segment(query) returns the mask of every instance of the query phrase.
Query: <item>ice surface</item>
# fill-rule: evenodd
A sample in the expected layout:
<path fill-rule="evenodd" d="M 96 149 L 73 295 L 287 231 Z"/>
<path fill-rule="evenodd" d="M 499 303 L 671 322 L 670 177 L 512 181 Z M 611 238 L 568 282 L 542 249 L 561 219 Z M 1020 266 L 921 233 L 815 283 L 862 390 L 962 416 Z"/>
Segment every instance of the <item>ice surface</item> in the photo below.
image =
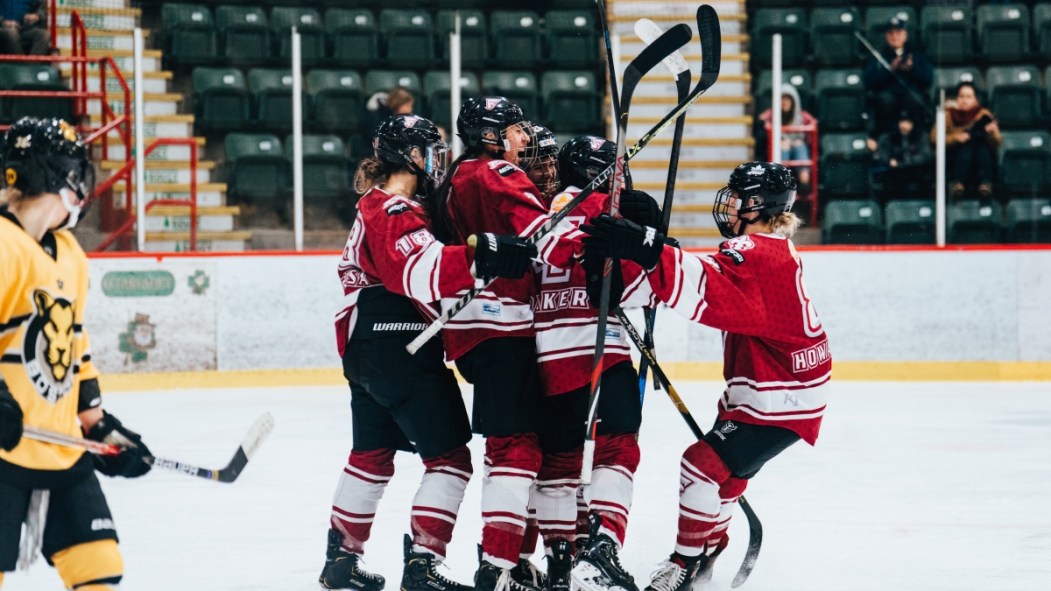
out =
<path fill-rule="evenodd" d="M 755 478 L 747 494 L 766 528 L 759 564 L 742 591 L 991 590 L 1001 591 L 1051 589 L 1051 385 L 1044 383 L 881 383 L 837 382 L 817 448 L 798 443 L 773 461 Z M 227 485 L 158 470 L 138 480 L 102 479 L 121 538 L 127 568 L 122 590 L 171 591 L 313 590 L 322 564 L 331 495 L 351 444 L 348 395 L 343 387 L 165 391 L 108 394 L 105 405 L 131 428 L 140 431 L 155 454 L 209 467 L 224 465 L 255 418 L 268 409 L 275 417 L 276 429 L 235 484 Z M 643 587 L 653 567 L 672 550 L 676 522 L 679 455 L 692 437 L 663 392 L 647 393 L 641 439 L 643 454 L 623 561 Z M 366 567 L 387 576 L 387 590 L 396 591 L 401 576 L 401 535 L 408 530 L 408 508 L 423 469 L 415 456 L 399 453 L 396 474 L 385 495 L 366 554 Z M 450 551 L 448 576 L 468 583 L 476 566 L 475 546 L 480 534 L 481 439 L 471 444 L 477 473 L 469 486 Z M 747 531 L 739 511 L 731 528 L 731 546 L 717 564 L 712 590 L 726 590 L 743 556 Z M 686 382 L 676 385 L 701 425 L 711 424 L 719 383 Z M 3 591 L 62 589 L 58 575 L 41 559 L 26 573 L 7 573 Z"/>

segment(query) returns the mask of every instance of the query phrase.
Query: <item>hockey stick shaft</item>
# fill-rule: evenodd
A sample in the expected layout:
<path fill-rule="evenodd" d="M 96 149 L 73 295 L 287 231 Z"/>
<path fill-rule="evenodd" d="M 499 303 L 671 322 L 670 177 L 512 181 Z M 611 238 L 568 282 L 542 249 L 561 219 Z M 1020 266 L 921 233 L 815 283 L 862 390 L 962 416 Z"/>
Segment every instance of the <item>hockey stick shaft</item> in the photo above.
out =
<path fill-rule="evenodd" d="M 532 234 L 523 237 L 534 245 L 551 233 L 555 227 L 591 195 L 606 184 L 616 171 L 624 169 L 615 162 L 602 171 L 579 193 L 560 210 L 537 227 Z M 439 333 L 444 326 L 476 298 L 488 285 L 480 287 L 474 287 L 447 309 L 423 331 L 406 346 L 407 351 L 414 354 L 428 341 Z M 689 108 L 706 89 L 699 84 L 685 103 L 680 104 L 652 128 L 627 151 L 624 160 L 629 160 L 647 145 L 669 125 L 672 119 Z M 683 24 L 668 30 L 662 37 L 662 42 L 651 47 L 661 46 L 662 50 L 672 51 L 681 48 L 692 36 L 690 29 Z M 636 60 L 642 59 L 647 52 L 643 51 Z M 654 57 L 660 57 L 654 51 Z"/>

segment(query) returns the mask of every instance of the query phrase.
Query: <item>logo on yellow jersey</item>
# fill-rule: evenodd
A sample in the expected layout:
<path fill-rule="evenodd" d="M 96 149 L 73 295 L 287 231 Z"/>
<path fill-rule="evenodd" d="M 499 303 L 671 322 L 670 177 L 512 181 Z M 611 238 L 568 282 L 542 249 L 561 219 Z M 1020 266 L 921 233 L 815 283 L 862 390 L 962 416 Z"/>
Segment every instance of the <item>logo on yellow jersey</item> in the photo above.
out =
<path fill-rule="evenodd" d="M 26 370 L 34 387 L 41 396 L 50 403 L 56 403 L 71 390 L 73 382 L 74 308 L 72 302 L 63 298 L 56 298 L 44 291 L 39 289 L 33 292 L 34 312 L 27 325 L 23 349 L 23 356 Z"/>

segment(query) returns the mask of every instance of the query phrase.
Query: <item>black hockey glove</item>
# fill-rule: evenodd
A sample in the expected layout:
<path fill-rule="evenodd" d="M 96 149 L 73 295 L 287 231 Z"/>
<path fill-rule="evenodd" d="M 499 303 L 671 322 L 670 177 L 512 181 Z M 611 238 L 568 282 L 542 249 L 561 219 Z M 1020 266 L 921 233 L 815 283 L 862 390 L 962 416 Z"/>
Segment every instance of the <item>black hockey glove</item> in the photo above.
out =
<path fill-rule="evenodd" d="M 0 448 L 10 452 L 19 443 L 23 432 L 23 414 L 19 404 L 12 396 L 5 382 L 0 377 Z"/>
<path fill-rule="evenodd" d="M 538 254 L 535 245 L 528 243 L 525 239 L 512 235 L 500 235 L 488 233 L 474 235 L 475 241 L 475 256 L 474 267 L 476 276 L 484 279 L 503 278 L 519 279 L 524 275 L 530 263 L 531 259 Z"/>
<path fill-rule="evenodd" d="M 585 245 L 585 251 L 582 265 L 586 273 L 586 290 L 590 306 L 596 309 L 600 308 L 600 303 L 605 257 L 592 256 Z M 623 276 L 621 270 L 620 260 L 614 258 L 611 272 L 610 309 L 619 306 L 624 290 Z"/>
<path fill-rule="evenodd" d="M 653 269 L 658 263 L 664 246 L 665 236 L 653 227 L 639 225 L 627 219 L 613 217 L 603 214 L 590 220 L 589 224 L 582 225 L 580 229 L 589 235 L 582 240 L 588 257 L 604 257 L 633 260 L 647 270 Z"/>
<path fill-rule="evenodd" d="M 653 197 L 643 191 L 633 190 L 625 190 L 621 192 L 619 212 L 621 216 L 641 226 L 659 227 L 663 224 L 662 212 Z"/>
<path fill-rule="evenodd" d="M 103 410 L 104 415 L 102 419 L 91 428 L 85 435 L 87 439 L 121 446 L 123 449 L 121 453 L 111 456 L 93 455 L 96 470 L 107 476 L 121 476 L 129 478 L 139 477 L 150 471 L 151 465 L 144 462 L 144 457 L 152 455 L 143 442 L 140 435 L 124 427 L 118 419 Z"/>

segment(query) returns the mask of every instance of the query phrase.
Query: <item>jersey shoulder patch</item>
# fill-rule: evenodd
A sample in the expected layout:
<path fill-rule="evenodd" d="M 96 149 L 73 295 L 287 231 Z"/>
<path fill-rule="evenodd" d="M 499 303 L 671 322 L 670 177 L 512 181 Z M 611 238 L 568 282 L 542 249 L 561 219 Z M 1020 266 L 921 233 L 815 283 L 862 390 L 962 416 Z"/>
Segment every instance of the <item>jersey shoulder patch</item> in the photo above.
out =
<path fill-rule="evenodd" d="M 506 177 L 517 171 L 521 172 L 521 169 L 511 163 L 504 160 L 493 160 L 488 163 L 490 170 L 494 170 L 501 176 Z"/>
<path fill-rule="evenodd" d="M 413 204 L 407 198 L 400 196 L 393 196 L 383 203 L 382 207 L 389 216 L 400 214 L 410 210 Z"/>

